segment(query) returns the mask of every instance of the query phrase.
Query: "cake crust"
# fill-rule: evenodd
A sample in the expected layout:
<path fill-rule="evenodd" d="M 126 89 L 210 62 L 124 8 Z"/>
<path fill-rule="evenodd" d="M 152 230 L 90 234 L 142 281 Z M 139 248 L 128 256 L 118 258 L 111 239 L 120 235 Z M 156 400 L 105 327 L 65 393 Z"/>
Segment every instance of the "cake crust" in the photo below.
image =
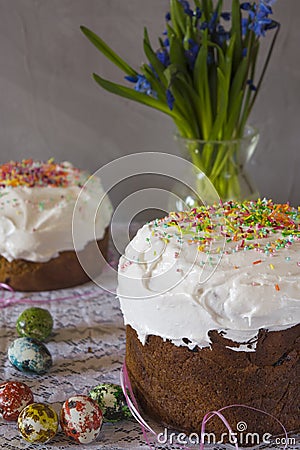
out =
<path fill-rule="evenodd" d="M 176 346 L 158 336 L 150 335 L 143 346 L 134 330 L 127 324 L 126 331 L 127 344 L 126 349 L 126 365 L 134 391 L 143 410 L 160 423 L 172 429 L 189 433 L 200 433 L 202 420 L 206 413 L 232 404 L 247 405 L 268 412 L 282 422 L 288 431 L 299 431 L 300 425 L 299 399 L 300 395 L 299 377 L 300 373 L 300 325 L 281 331 L 273 331 L 259 330 L 256 352 L 235 351 L 227 347 L 234 347 L 239 345 L 215 331 L 210 331 L 211 347 L 190 349 L 185 346 Z M 239 407 L 224 411 L 224 415 L 234 431 L 237 424 L 241 420 L 247 423 L 249 433 L 270 434 L 274 436 L 283 432 L 282 428 L 275 420 L 261 413 Z M 214 418 L 207 423 L 206 430 L 214 433 L 218 436 L 227 431 L 220 419 Z"/>
<path fill-rule="evenodd" d="M 90 278 L 82 267 L 74 250 L 59 252 L 59 257 L 53 258 L 46 262 L 32 262 L 21 259 L 17 259 L 10 262 L 2 256 L 0 256 L 0 281 L 7 284 L 17 291 L 42 291 L 60 289 L 76 286 L 90 281 Z M 100 271 L 94 270 L 97 266 L 97 254 L 95 254 L 95 242 L 90 242 L 83 250 L 79 252 L 85 263 L 85 267 L 93 270 L 88 272 L 92 275 L 97 275 Z M 96 241 L 100 251 L 106 259 L 107 253 L 109 237 L 109 232 L 107 227 L 103 239 Z"/>

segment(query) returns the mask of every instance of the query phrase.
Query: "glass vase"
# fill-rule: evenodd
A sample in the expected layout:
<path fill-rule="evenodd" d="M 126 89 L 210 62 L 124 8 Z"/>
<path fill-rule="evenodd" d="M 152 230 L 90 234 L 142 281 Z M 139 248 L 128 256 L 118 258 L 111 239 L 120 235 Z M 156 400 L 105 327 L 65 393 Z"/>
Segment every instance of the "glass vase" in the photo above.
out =
<path fill-rule="evenodd" d="M 188 166 L 189 174 L 185 174 L 185 179 L 188 177 L 190 181 L 187 185 L 177 182 L 172 190 L 172 194 L 170 197 L 169 210 L 182 210 L 195 207 L 201 204 L 211 204 L 217 201 L 236 201 L 255 200 L 259 197 L 259 193 L 253 181 L 247 172 L 247 166 L 255 151 L 259 138 L 259 134 L 257 130 L 250 126 L 246 126 L 243 138 L 231 140 L 217 141 L 208 141 L 182 138 L 181 136 L 175 134 L 175 138 L 178 143 L 181 150 L 181 156 L 190 162 Z M 187 171 L 186 166 L 184 163 L 184 170 Z"/>

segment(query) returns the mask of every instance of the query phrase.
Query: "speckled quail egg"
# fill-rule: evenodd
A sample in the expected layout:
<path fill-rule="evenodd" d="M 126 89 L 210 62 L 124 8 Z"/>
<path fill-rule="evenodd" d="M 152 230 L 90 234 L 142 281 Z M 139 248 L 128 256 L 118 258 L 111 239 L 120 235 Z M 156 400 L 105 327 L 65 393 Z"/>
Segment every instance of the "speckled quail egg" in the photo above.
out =
<path fill-rule="evenodd" d="M 79 443 L 86 444 L 90 443 L 96 439 L 100 432 L 102 424 L 103 416 L 102 412 L 98 405 L 90 397 L 83 395 L 76 395 L 65 401 L 62 407 L 60 418 L 61 427 L 65 434 L 74 440 Z"/>
<path fill-rule="evenodd" d="M 132 417 L 132 416 L 128 407 L 121 387 L 118 385 L 110 383 L 104 383 L 95 387 L 89 392 L 89 396 L 98 404 L 102 411 L 104 416 L 104 422 L 115 422 Z"/>
<path fill-rule="evenodd" d="M 0 384 L 0 419 L 1 417 L 5 420 L 10 421 L 16 421 L 21 410 L 29 404 L 33 403 L 34 399 L 33 394 L 30 388 L 25 384 L 21 382 L 17 381 L 8 381 Z"/>
<path fill-rule="evenodd" d="M 33 372 L 38 374 L 42 374 L 48 371 L 52 364 L 52 358 L 50 353 L 46 346 L 41 342 L 37 340 L 30 338 L 26 337 L 22 337 L 17 339 L 12 342 L 8 349 L 8 357 L 11 363 L 19 370 L 25 372 Z"/>
<path fill-rule="evenodd" d="M 53 327 L 53 320 L 51 314 L 46 310 L 42 308 L 36 307 L 31 307 L 24 310 L 20 315 L 17 320 L 16 324 L 16 328 L 19 336 L 23 337 L 23 336 L 32 338 L 43 341 L 51 334 Z"/>
<path fill-rule="evenodd" d="M 19 415 L 18 420 L 18 428 L 23 438 L 30 443 L 46 443 L 56 435 L 59 423 L 57 413 L 51 406 L 40 403 L 32 403 L 24 408 Z"/>

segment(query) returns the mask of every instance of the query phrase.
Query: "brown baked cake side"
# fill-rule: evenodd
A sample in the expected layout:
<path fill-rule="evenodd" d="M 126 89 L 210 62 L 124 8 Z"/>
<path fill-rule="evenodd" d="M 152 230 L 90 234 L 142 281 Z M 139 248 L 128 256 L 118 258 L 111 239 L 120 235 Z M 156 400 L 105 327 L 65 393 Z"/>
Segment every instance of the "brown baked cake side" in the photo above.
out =
<path fill-rule="evenodd" d="M 67 288 L 88 282 L 90 278 L 82 267 L 74 250 L 66 251 L 60 252 L 58 257 L 52 259 L 46 262 L 34 262 L 18 259 L 9 262 L 2 256 L 0 256 L 0 282 L 6 283 L 15 290 L 22 291 L 41 291 Z M 97 252 L 95 252 L 95 243 L 91 242 L 79 253 L 81 259 L 84 259 L 84 264 L 88 271 L 92 275 L 97 275 L 100 271 L 100 266 Z M 103 239 L 97 241 L 98 247 L 103 256 L 106 258 L 109 238 L 109 232 L 107 227 Z"/>
<path fill-rule="evenodd" d="M 135 331 L 128 325 L 126 329 L 126 363 L 129 375 L 134 391 L 143 410 L 160 423 L 172 429 L 187 432 L 200 432 L 203 417 L 207 412 L 220 409 L 225 406 L 233 404 L 243 404 L 263 410 L 273 415 L 282 422 L 288 431 L 300 431 L 300 411 L 299 407 L 300 389 L 299 379 L 300 373 L 300 324 L 286 330 L 270 332 L 263 330 L 259 331 L 256 352 L 235 351 L 226 347 L 235 347 L 239 345 L 221 335 L 216 331 L 210 331 L 211 347 L 190 349 L 185 346 L 178 347 L 158 336 L 150 335 L 143 346 Z M 263 434 L 268 433 L 275 435 L 284 432 L 274 419 L 254 411 L 238 407 L 222 412 L 235 432 L 238 421 L 247 422 L 247 432 Z M 227 431 L 220 419 L 214 418 L 208 422 L 206 428 L 208 432 L 214 432 L 217 436 Z"/>

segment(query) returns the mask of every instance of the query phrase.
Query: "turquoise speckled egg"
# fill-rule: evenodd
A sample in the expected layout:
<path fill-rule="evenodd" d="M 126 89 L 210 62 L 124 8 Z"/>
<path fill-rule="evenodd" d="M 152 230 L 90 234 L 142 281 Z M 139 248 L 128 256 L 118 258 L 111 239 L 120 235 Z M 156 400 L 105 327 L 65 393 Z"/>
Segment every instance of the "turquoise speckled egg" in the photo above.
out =
<path fill-rule="evenodd" d="M 108 383 L 104 383 L 95 387 L 89 392 L 89 396 L 97 403 L 103 412 L 105 422 L 115 422 L 132 417 L 132 416 L 126 402 L 122 389 L 119 385 Z"/>
<path fill-rule="evenodd" d="M 51 334 L 53 327 L 53 320 L 51 314 L 47 310 L 37 307 L 31 307 L 24 310 L 17 319 L 16 326 L 17 331 L 20 337 L 30 337 L 39 340 L 44 340 Z"/>
<path fill-rule="evenodd" d="M 58 425 L 59 423 L 57 413 L 51 406 L 40 403 L 32 403 L 23 409 L 19 415 L 18 420 L 18 428 L 23 438 L 30 443 L 46 443 L 55 436 L 58 430 Z"/>
<path fill-rule="evenodd" d="M 23 372 L 33 372 L 38 374 L 42 374 L 48 371 L 52 364 L 52 358 L 50 353 L 46 346 L 41 342 L 37 340 L 30 338 L 26 337 L 22 337 L 17 339 L 12 342 L 8 349 L 8 357 L 10 362 L 19 370 Z"/>

